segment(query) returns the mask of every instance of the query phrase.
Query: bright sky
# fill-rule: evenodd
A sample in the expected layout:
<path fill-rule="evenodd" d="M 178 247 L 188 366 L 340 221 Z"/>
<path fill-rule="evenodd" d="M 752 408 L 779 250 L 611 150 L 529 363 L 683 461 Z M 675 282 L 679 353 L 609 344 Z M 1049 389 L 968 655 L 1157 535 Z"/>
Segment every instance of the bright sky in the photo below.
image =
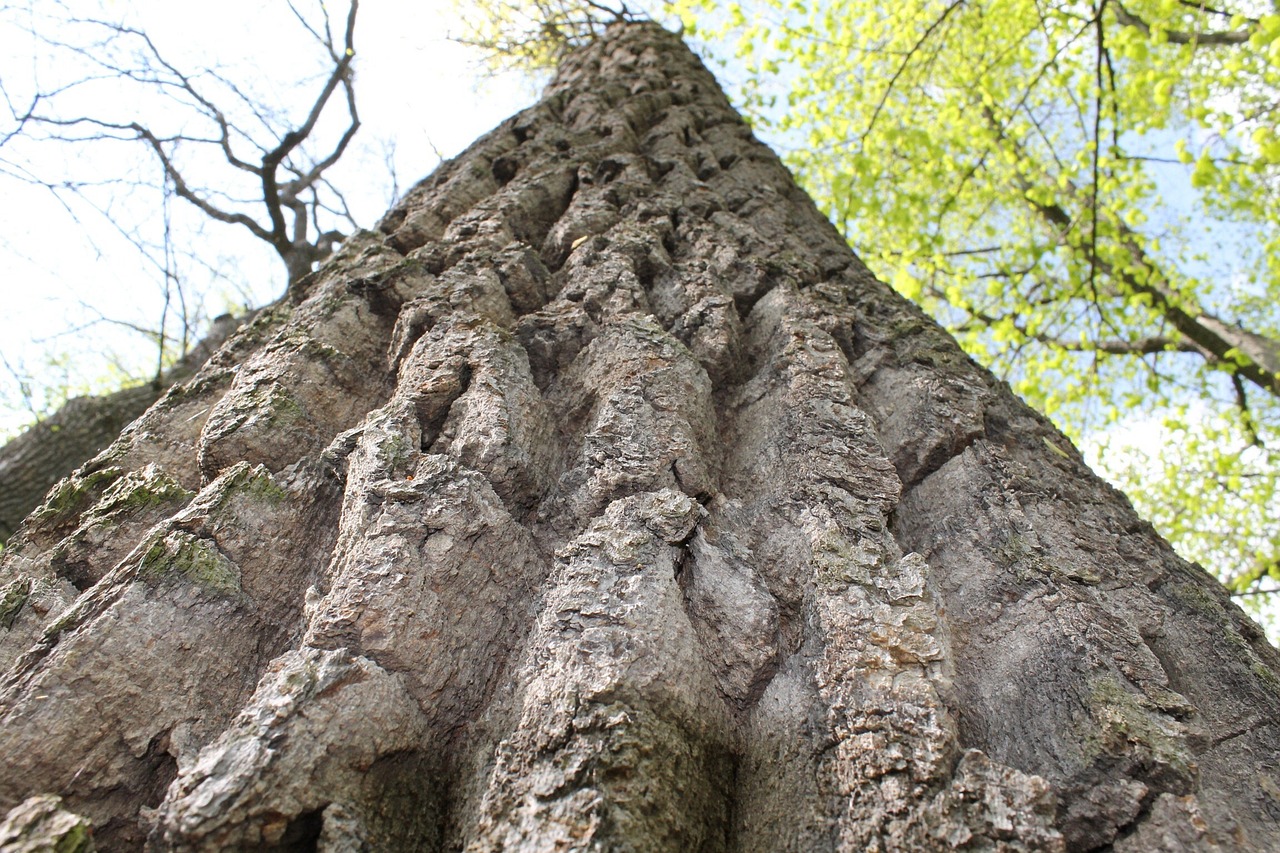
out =
<path fill-rule="evenodd" d="M 110 380 L 112 359 L 124 359 L 129 370 L 147 369 L 154 358 L 154 347 L 119 323 L 154 327 L 163 307 L 161 280 L 111 225 L 155 213 L 160 193 L 138 195 L 105 217 L 78 207 L 75 218 L 47 189 L 0 177 L 6 202 L 0 209 L 0 353 L 8 364 L 55 381 L 64 373 L 74 383 Z M 401 192 L 428 174 L 443 156 L 453 156 L 500 121 L 536 100 L 539 84 L 515 73 L 493 78 L 482 72 L 478 53 L 448 39 L 461 31 L 449 1 L 367 0 L 360 8 L 356 33 L 357 96 L 362 128 L 349 152 L 330 173 L 345 194 L 359 224 L 369 228 L 388 207 L 392 188 L 387 160 L 393 161 Z M 149 34 L 163 54 L 181 68 L 219 67 L 239 85 L 300 107 L 308 106 L 323 80 L 312 77 L 296 95 L 288 90 L 315 66 L 302 65 L 320 55 L 282 0 L 224 0 L 218 3 L 176 3 L 166 0 L 76 0 L 65 5 L 75 14 L 126 18 Z M 200 238 L 200 254 L 250 291 L 243 295 L 224 285 L 234 301 L 268 302 L 283 291 L 283 268 L 270 251 L 240 227 L 211 224 Z M 25 13 L 0 13 L 0 41 L 7 49 L 0 61 L 0 79 L 9 98 L 24 107 L 33 69 L 45 88 L 66 68 L 50 67 L 37 57 L 48 53 L 28 35 L 12 28 L 14 21 L 38 27 L 55 3 L 33 0 Z M 113 90 L 97 89 L 89 100 L 93 114 L 129 122 L 144 105 L 131 103 Z M 149 161 L 99 147 L 91 174 L 133 171 Z M 36 164 L 42 177 L 59 179 L 82 163 L 65 164 L 66 152 L 50 146 L 49 159 Z M 21 425 L 24 415 L 0 406 L 0 435 Z M 10 371 L 0 363 L 0 394 L 12 400 L 18 388 Z M 339 32 L 346 15 L 346 3 L 331 0 L 330 11 Z M 214 315 L 228 308 L 224 297 L 208 309 Z M 63 367 L 51 368 L 45 363 L 61 356 Z M 299 9 L 313 11 L 318 7 L 299 0 Z"/>

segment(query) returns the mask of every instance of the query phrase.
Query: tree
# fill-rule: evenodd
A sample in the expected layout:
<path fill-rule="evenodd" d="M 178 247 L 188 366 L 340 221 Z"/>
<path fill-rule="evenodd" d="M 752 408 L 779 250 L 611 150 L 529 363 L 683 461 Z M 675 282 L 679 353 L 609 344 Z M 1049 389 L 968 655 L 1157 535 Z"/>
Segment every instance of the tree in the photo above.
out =
<path fill-rule="evenodd" d="M 997 8 L 948 0 L 891 3 L 759 1 L 728 6 L 691 0 L 703 29 L 730 38 L 749 68 L 743 93 L 752 119 L 795 145 L 787 163 L 875 271 L 948 325 L 968 352 L 1005 374 L 1023 396 L 1078 437 L 1134 421 L 1148 426 L 1137 462 L 1131 443 L 1099 452 L 1108 469 L 1184 552 L 1210 565 L 1242 595 L 1280 587 L 1280 530 L 1272 510 L 1280 493 L 1280 331 L 1276 188 L 1280 154 L 1274 119 L 1280 91 L 1280 19 L 1267 4 L 1186 0 L 1093 0 L 1087 3 L 1008 2 Z"/>
<path fill-rule="evenodd" d="M 294 18 L 324 52 L 328 67 L 305 110 L 296 116 L 274 107 L 243 81 L 235 81 L 216 68 L 189 69 L 163 51 L 146 31 L 123 20 L 86 16 L 56 3 L 63 15 L 42 14 L 43 26 L 34 25 L 30 32 L 68 69 L 48 83 L 33 75 L 34 90 L 18 96 L 1 87 L 10 117 L 0 148 L 22 141 L 44 147 L 59 143 L 75 150 L 118 143 L 142 145 L 156 160 L 164 194 L 189 204 L 211 221 L 239 227 L 271 247 L 284 265 L 291 283 L 310 273 L 345 236 L 331 221 L 355 225 L 341 192 L 325 176 L 342 157 L 360 127 L 352 69 L 358 0 L 350 0 L 341 30 L 335 34 L 327 7 L 321 2 L 313 22 L 289 1 Z M 46 185 L 54 194 L 77 194 L 103 183 L 101 178 L 73 181 L 42 178 L 20 156 L 0 158 L 0 174 Z M 336 94 L 345 113 L 328 138 L 317 130 L 329 115 Z M 130 93 L 128 116 L 104 114 L 103 99 L 114 105 L 122 102 L 115 90 L 123 86 Z"/>
<path fill-rule="evenodd" d="M 0 687 L 0 796 L 8 837 L 93 832 L 102 847 L 170 849 L 1050 850 L 1267 849 L 1277 845 L 1280 655 L 1205 572 L 1179 559 L 1053 427 L 972 362 L 938 326 L 869 273 L 676 37 L 651 24 L 621 24 L 566 60 L 541 104 L 510 119 L 410 191 L 373 232 L 356 233 L 290 300 L 259 317 L 48 497 L 4 554 L 0 649 L 11 664 Z"/>

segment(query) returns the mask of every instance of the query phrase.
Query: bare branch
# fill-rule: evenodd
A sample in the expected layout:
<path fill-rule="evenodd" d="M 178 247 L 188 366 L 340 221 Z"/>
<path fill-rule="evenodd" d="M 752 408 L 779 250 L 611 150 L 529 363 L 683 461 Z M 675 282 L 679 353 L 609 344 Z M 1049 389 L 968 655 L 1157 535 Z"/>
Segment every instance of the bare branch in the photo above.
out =
<path fill-rule="evenodd" d="M 351 123 L 332 153 L 311 170 L 316 176 L 339 158 L 359 127 L 350 75 L 350 65 L 355 55 L 353 39 L 359 0 L 351 0 L 345 32 L 345 51 L 335 66 L 302 125 L 284 135 L 278 146 L 263 157 L 261 173 L 264 197 L 272 225 L 268 240 L 283 253 L 292 242 L 287 234 L 282 207 L 290 201 L 277 182 L 276 171 L 288 154 L 310 135 L 330 97 L 341 83 L 346 89 L 348 106 L 351 113 Z M 296 189 L 289 194 L 296 196 Z"/>
<path fill-rule="evenodd" d="M 161 141 L 148 129 L 139 124 L 135 123 L 130 125 L 140 138 L 148 143 L 160 161 L 165 173 L 173 183 L 175 194 L 194 205 L 211 218 L 224 223 L 242 225 L 257 237 L 269 243 L 273 242 L 271 233 L 247 215 L 240 213 L 231 213 L 221 210 L 204 199 L 188 186 L 180 171 L 174 166 Z"/>
<path fill-rule="evenodd" d="M 321 210 L 355 226 L 346 202 L 322 176 L 345 155 L 360 125 L 353 80 L 354 36 L 359 0 L 351 0 L 340 45 L 335 43 L 327 9 L 320 7 L 321 25 L 308 20 L 295 4 L 288 7 L 304 30 L 320 44 L 331 63 L 323 84 L 300 124 L 286 123 L 228 77 L 208 68 L 191 74 L 169 60 L 147 32 L 130 24 L 89 17 L 69 17 L 57 36 L 31 33 L 53 49 L 65 51 L 90 67 L 89 75 L 50 93 L 38 94 L 24 111 L 9 102 L 16 126 L 0 142 L 0 146 L 16 135 L 30 135 L 33 127 L 41 128 L 37 140 L 84 143 L 106 140 L 142 142 L 155 157 L 174 196 L 184 199 L 212 221 L 241 226 L 271 246 L 284 262 L 292 281 L 309 270 L 313 260 L 331 250 L 333 228 L 319 224 Z M 173 99 L 209 129 L 167 133 L 141 116 L 122 122 L 90 115 L 59 115 L 49 99 L 99 80 L 120 79 Z M 190 158 L 178 159 L 180 146 L 213 146 L 232 170 L 252 176 L 259 189 L 251 198 L 241 198 L 232 181 L 221 187 L 194 184 L 185 164 Z M 345 128 L 322 157 L 302 153 L 340 86 L 348 118 Z M 61 40 L 68 26 L 86 27 L 91 41 L 79 44 Z M 265 219 L 243 206 L 255 204 L 266 207 Z M 21 166 L 0 162 L 0 171 L 21 171 Z M 215 88 L 227 92 L 221 105 L 212 93 Z M 237 125 L 234 114 L 253 117 Z M 249 157 L 239 150 L 250 146 L 257 150 Z M 123 50 L 135 59 L 120 59 Z"/>

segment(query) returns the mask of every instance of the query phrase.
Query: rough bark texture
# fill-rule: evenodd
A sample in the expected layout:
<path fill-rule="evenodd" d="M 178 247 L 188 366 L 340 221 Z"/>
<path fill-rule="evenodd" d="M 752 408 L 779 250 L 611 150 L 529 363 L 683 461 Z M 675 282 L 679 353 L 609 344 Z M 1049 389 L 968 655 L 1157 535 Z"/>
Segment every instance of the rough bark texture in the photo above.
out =
<path fill-rule="evenodd" d="M 1210 577 L 1180 560 L 1050 425 L 968 360 L 939 328 L 873 278 L 730 107 L 711 76 L 670 33 L 630 24 L 570 57 L 542 103 L 508 121 L 413 190 L 374 232 L 354 236 L 331 262 L 228 343 L 189 384 L 171 391 L 104 453 L 62 483 L 27 521 L 3 565 L 0 807 L 55 792 L 25 809 L 87 816 L 104 849 L 800 851 L 847 850 L 1280 850 L 1280 659 Z"/>
<path fill-rule="evenodd" d="M 137 418 L 159 399 L 171 385 L 190 379 L 227 338 L 248 319 L 224 315 L 214 320 L 208 335 L 176 365 L 153 381 L 101 396 L 73 398 L 55 412 L 0 447 L 0 544 L 7 539 L 29 513 L 38 507 L 50 488 L 73 472 L 79 465 L 111 444 L 125 426 Z"/>

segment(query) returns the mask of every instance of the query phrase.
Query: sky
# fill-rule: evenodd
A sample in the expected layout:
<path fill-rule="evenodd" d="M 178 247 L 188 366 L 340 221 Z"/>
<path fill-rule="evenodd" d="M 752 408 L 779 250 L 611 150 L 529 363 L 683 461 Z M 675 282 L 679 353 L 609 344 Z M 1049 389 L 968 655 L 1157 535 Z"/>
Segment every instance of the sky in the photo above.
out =
<path fill-rule="evenodd" d="M 0 393 L 9 405 L 0 406 L 0 435 L 21 427 L 31 416 L 23 410 L 14 373 L 79 389 L 117 384 L 122 373 L 148 373 L 157 348 L 125 324 L 153 329 L 164 307 L 163 279 L 124 238 L 115 226 L 156 217 L 160 192 L 133 192 L 121 198 L 117 188 L 94 191 L 98 200 L 116 194 L 104 216 L 63 192 L 63 200 L 47 189 L 0 176 L 6 203 L 0 206 L 0 291 L 5 309 L 0 315 Z M 450 39 L 462 31 L 451 3 L 365 0 L 359 11 L 355 42 L 357 97 L 362 126 L 351 148 L 330 174 L 341 187 L 360 227 L 373 227 L 393 195 L 392 164 L 400 193 L 509 115 L 535 102 L 542 82 L 514 72 L 494 75 L 485 69 L 479 52 Z M 239 85 L 280 103 L 307 106 L 322 82 L 315 44 L 279 0 L 225 0 L 216 4 L 175 3 L 158 0 L 87 0 L 64 5 L 78 15 L 120 16 L 147 32 L 164 56 L 183 69 L 220 68 Z M 210 316 L 246 303 L 266 303 L 284 292 L 283 268 L 270 250 L 238 226 L 211 224 L 176 201 L 171 216 L 175 227 L 190 227 L 199 255 L 217 267 L 227 282 L 197 281 L 208 292 Z M 57 3 L 33 0 L 28 10 L 6 7 L 0 14 L 0 42 L 7 46 L 0 73 L 7 96 L 22 106 L 33 84 L 48 88 L 75 71 L 65 62 L 50 63 L 47 48 L 15 25 L 46 29 Z M 0 156 L 33 169 L 39 176 L 56 182 L 68 174 L 154 176 L 154 163 L 131 146 L 100 145 L 70 152 L 60 145 L 18 150 L 15 144 Z M 104 84 L 90 91 L 79 109 L 126 122 L 157 106 L 136 101 L 137 94 Z M 345 18 L 346 3 L 329 3 L 338 28 Z M 316 1 L 298 0 L 299 9 L 315 13 Z"/>

